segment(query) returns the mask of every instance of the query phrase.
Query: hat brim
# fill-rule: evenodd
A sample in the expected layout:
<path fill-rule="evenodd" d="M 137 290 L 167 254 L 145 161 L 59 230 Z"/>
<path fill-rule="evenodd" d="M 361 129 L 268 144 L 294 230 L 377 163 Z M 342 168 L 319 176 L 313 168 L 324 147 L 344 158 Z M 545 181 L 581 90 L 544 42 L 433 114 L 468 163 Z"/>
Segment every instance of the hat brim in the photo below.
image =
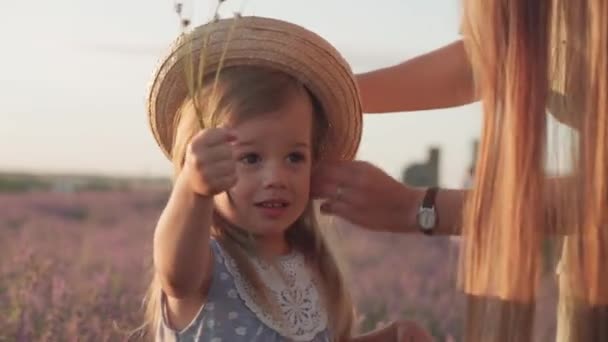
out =
<path fill-rule="evenodd" d="M 352 160 L 355 156 L 361 139 L 362 129 L 362 109 L 357 85 L 350 66 L 332 45 L 316 34 L 297 25 L 275 19 L 256 17 L 239 17 L 217 21 L 197 27 L 192 32 L 181 36 L 172 44 L 168 54 L 162 61 L 153 76 L 148 95 L 147 103 L 150 127 L 157 142 L 164 154 L 170 159 L 174 134 L 175 116 L 179 108 L 188 96 L 188 89 L 185 78 L 184 67 L 189 53 L 194 66 L 198 66 L 198 59 L 204 47 L 204 76 L 215 74 L 219 67 L 251 65 L 270 68 L 287 73 L 302 82 L 321 104 L 329 125 L 328 135 L 321 149 L 321 160 Z"/>

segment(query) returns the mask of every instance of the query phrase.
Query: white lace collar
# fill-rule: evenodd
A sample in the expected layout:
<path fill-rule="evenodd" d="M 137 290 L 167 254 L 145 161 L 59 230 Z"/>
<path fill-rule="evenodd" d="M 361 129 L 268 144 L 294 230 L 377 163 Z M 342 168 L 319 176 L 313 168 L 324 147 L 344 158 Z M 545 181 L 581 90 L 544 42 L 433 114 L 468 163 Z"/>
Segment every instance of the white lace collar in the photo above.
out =
<path fill-rule="evenodd" d="M 274 267 L 256 258 L 250 259 L 262 281 L 267 287 L 269 295 L 278 304 L 285 320 L 278 321 L 266 310 L 257 304 L 255 292 L 250 284 L 239 271 L 236 262 L 229 254 L 224 252 L 220 247 L 221 252 L 227 269 L 234 279 L 236 289 L 239 295 L 249 309 L 266 325 L 285 337 L 297 341 L 310 341 L 320 332 L 327 328 L 327 313 L 320 296 L 313 274 L 305 262 L 304 256 L 300 253 L 293 252 L 288 255 L 279 257 L 277 264 L 284 276 L 279 275 Z"/>

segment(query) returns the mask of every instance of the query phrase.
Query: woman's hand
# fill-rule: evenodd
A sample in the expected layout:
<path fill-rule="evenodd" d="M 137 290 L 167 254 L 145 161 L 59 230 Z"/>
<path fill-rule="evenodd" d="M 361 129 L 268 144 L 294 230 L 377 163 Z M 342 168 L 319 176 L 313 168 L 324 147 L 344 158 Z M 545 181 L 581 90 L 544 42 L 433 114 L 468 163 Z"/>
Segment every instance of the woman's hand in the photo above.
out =
<path fill-rule="evenodd" d="M 315 172 L 313 182 L 313 196 L 325 200 L 320 209 L 325 213 L 338 216 L 354 224 L 373 230 L 395 232 L 416 230 L 416 213 L 424 195 L 423 191 L 415 189 L 401 183 L 370 163 L 359 161 L 353 161 L 322 165 Z"/>
<path fill-rule="evenodd" d="M 399 320 L 367 333 L 353 338 L 348 342 L 432 342 L 433 340 L 432 336 L 419 325 L 416 322 L 404 320 Z"/>
<path fill-rule="evenodd" d="M 395 330 L 396 336 L 396 342 L 432 342 L 433 340 L 432 336 L 424 329 L 418 324 L 412 321 L 400 320 L 391 324 Z"/>

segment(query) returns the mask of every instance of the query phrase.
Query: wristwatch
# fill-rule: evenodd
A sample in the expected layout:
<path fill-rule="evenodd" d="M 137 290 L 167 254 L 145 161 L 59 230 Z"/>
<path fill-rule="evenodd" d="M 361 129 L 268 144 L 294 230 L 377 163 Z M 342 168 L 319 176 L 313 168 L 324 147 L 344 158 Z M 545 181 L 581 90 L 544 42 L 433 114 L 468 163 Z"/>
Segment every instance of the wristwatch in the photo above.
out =
<path fill-rule="evenodd" d="M 436 195 L 438 191 L 438 187 L 429 187 L 426 192 L 423 200 L 419 208 L 417 215 L 417 221 L 419 228 L 424 234 L 428 235 L 432 235 L 435 228 L 437 224 L 438 220 L 437 214 L 435 208 L 435 201 Z"/>

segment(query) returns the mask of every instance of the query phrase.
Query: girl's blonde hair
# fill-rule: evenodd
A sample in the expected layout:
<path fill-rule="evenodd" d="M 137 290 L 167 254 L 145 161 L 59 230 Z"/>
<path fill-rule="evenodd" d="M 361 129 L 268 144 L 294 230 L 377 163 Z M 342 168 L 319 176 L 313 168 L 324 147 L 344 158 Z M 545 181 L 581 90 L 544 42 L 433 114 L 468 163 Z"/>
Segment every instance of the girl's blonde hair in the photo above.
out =
<path fill-rule="evenodd" d="M 318 102 L 302 84 L 288 74 L 266 68 L 249 66 L 223 68 L 216 84 L 211 80 L 206 80 L 196 99 L 197 103 L 203 115 L 203 128 L 215 127 L 227 120 L 245 120 L 260 114 L 278 110 L 299 91 L 310 97 L 314 109 L 312 146 L 313 159 L 317 160 L 321 155 L 328 125 L 321 107 Z M 286 238 L 291 247 L 302 253 L 319 278 L 324 301 L 328 309 L 331 330 L 338 341 L 350 336 L 353 322 L 353 305 L 336 257 L 332 252 L 327 238 L 319 226 L 311 200 L 301 217 L 286 231 Z M 215 212 L 211 234 L 231 257 L 235 259 L 239 269 L 258 292 L 255 296 L 262 300 L 261 304 L 273 311 L 275 307 L 249 260 L 255 253 L 255 241 L 243 230 L 229 223 Z M 186 100 L 175 117 L 176 125 L 175 139 L 173 143 L 172 155 L 175 178 L 181 171 L 187 146 L 196 133 L 200 131 L 201 125 L 195 111 L 195 105 L 192 100 Z M 146 321 L 149 326 L 148 333 L 155 334 L 160 318 L 160 303 L 161 283 L 155 274 L 146 297 Z"/>
<path fill-rule="evenodd" d="M 559 327 L 564 341 L 608 341 L 608 330 L 604 327 L 608 314 L 608 229 L 608 2 L 604 0 L 554 0 L 548 1 L 510 0 L 466 0 L 465 5 L 464 40 L 475 72 L 476 85 L 483 101 L 484 121 L 474 191 L 468 201 L 464 223 L 463 269 L 461 283 L 470 300 L 465 341 L 529 341 L 533 338 L 535 305 L 540 275 L 541 247 L 550 234 L 567 235 L 562 262 L 561 300 L 568 302 L 561 324 L 569 324 L 570 328 Z M 564 134 L 548 131 L 547 109 L 561 120 L 577 130 Z M 556 172 L 550 180 L 546 160 L 559 154 L 561 158 L 570 160 L 569 170 Z"/>

